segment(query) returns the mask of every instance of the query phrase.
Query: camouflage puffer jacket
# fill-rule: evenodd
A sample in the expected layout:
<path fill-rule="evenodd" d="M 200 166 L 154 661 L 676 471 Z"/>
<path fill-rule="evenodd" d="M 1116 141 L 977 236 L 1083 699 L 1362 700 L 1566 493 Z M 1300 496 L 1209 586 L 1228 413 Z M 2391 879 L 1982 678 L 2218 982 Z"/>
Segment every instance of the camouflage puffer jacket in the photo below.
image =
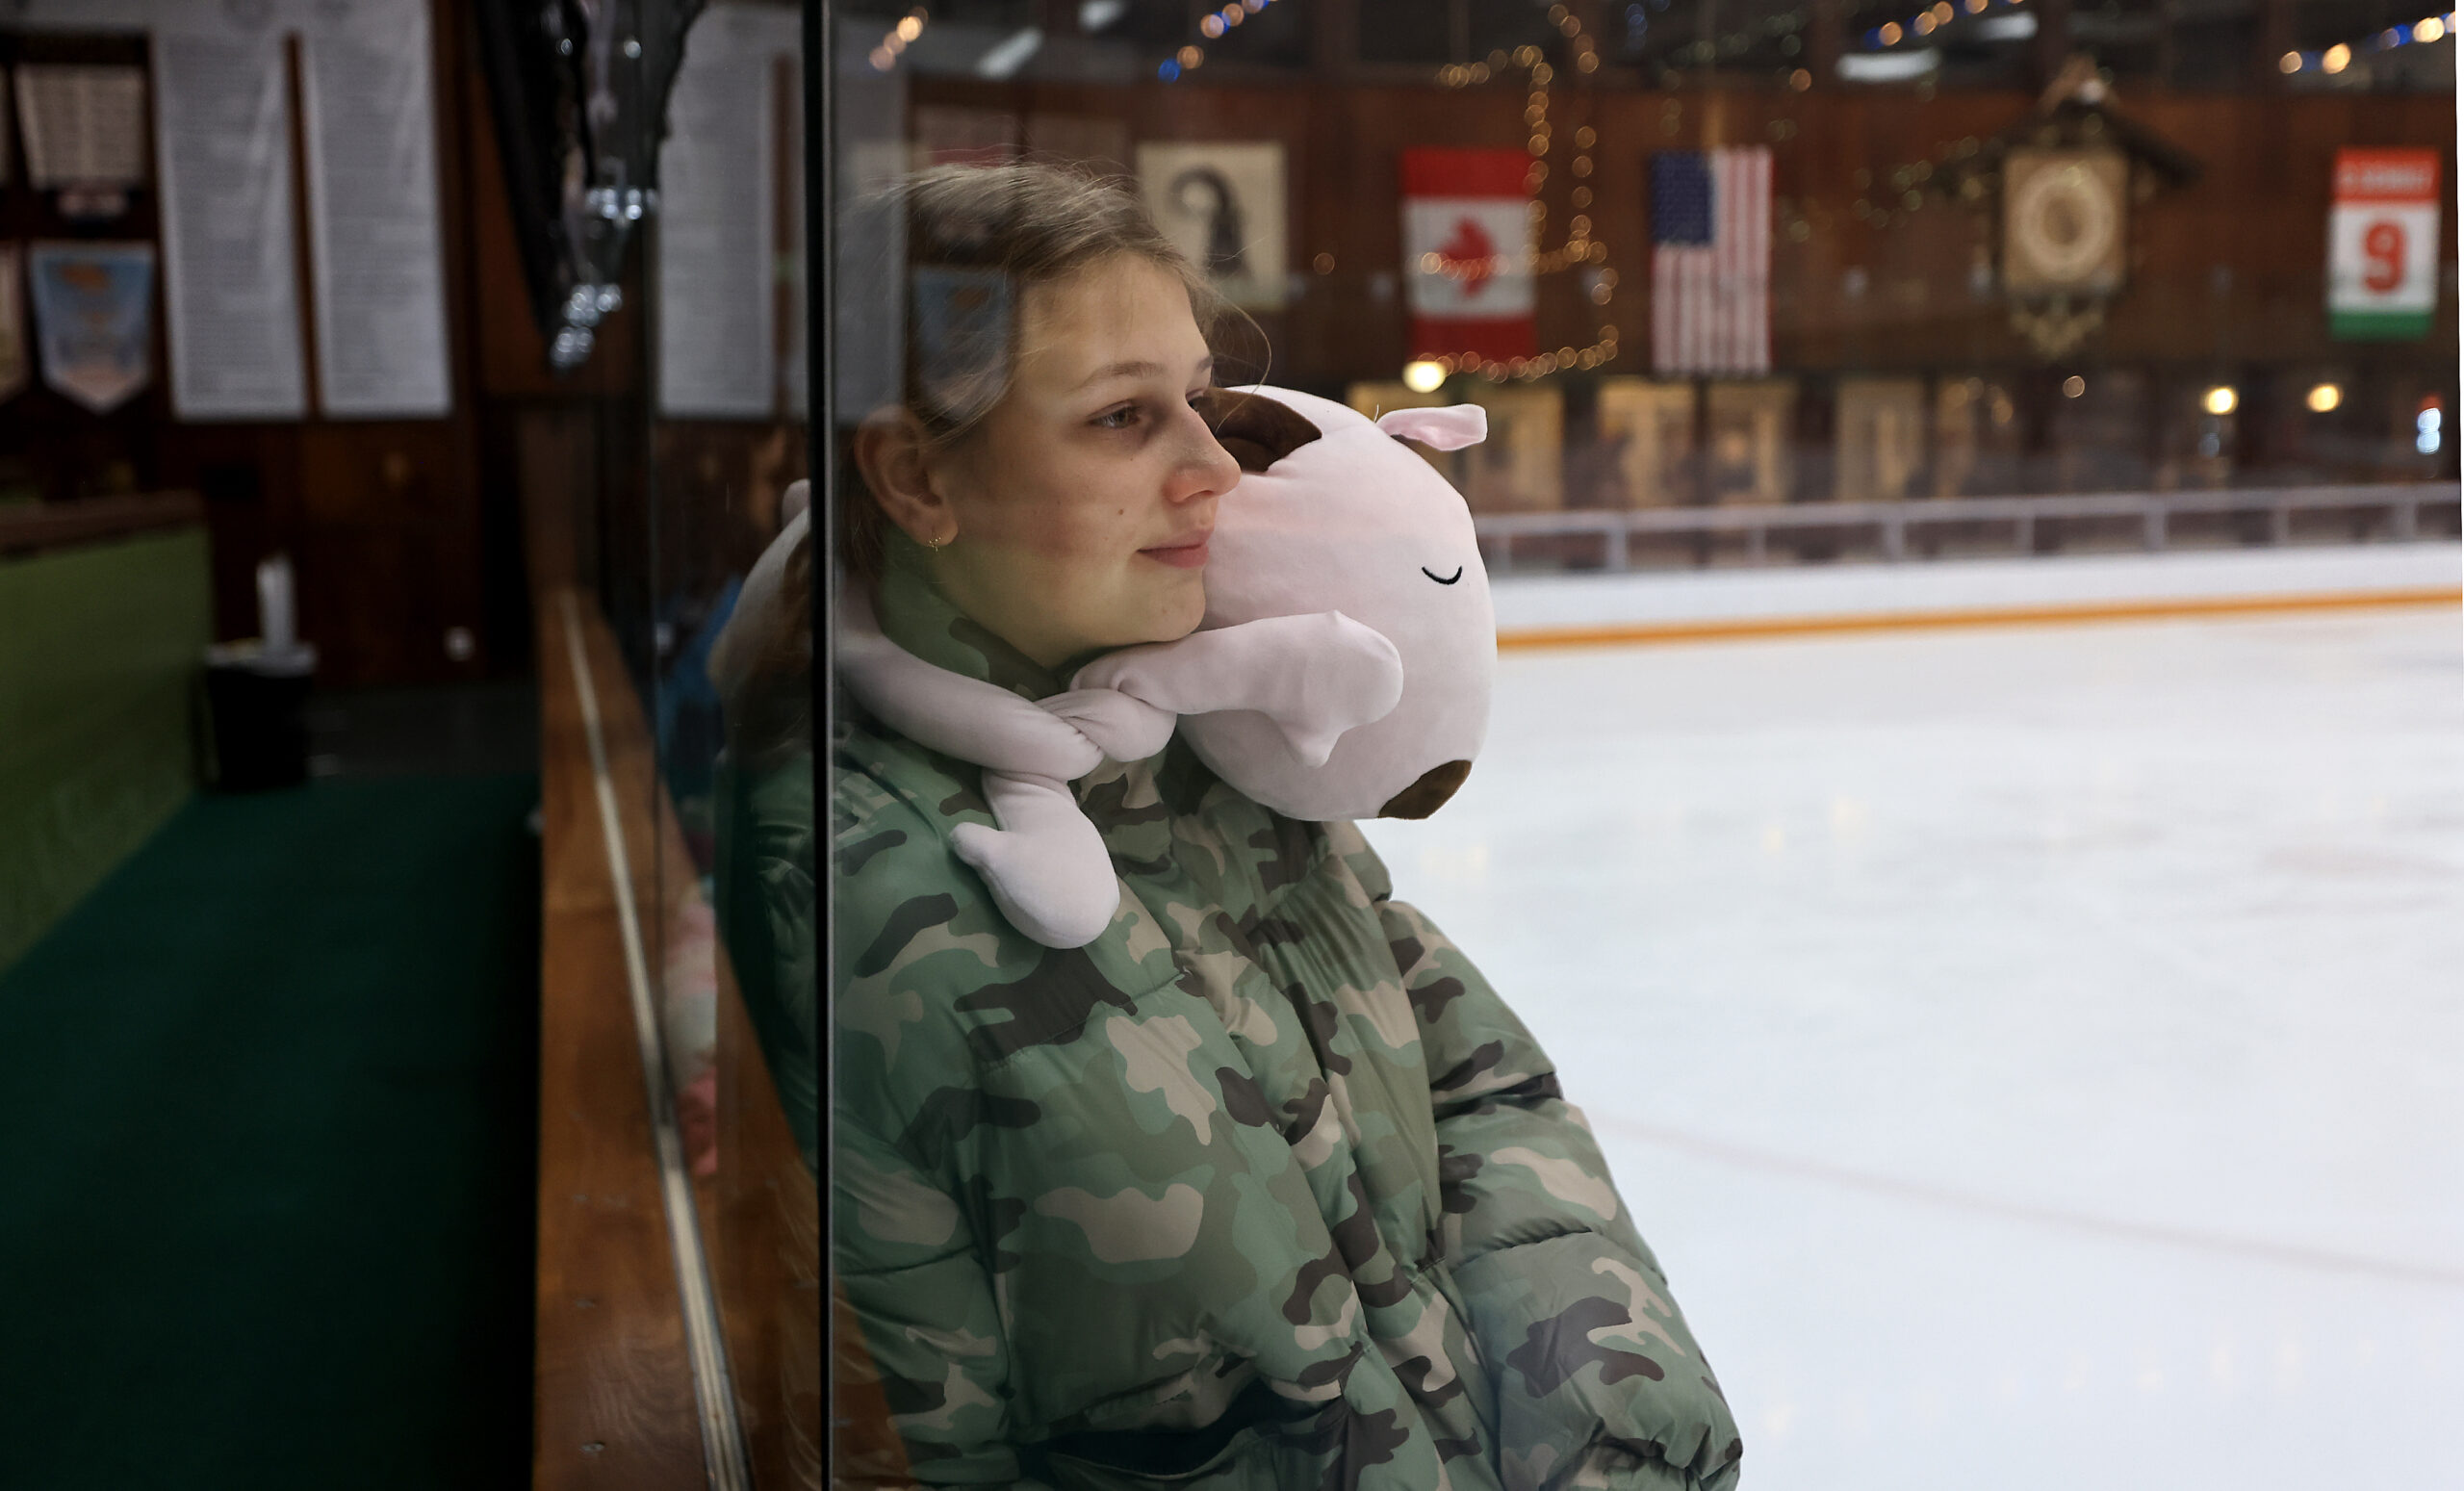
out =
<path fill-rule="evenodd" d="M 1257 1488 L 1733 1487 L 1742 1447 L 1716 1382 L 1544 1052 L 1460 953 L 1404 903 L 1353 825 L 1285 820 L 1234 792 L 1185 751 L 1098 770 L 1076 788 L 1110 847 L 1127 893 L 1111 930 L 1081 950 L 1047 950 L 1013 931 L 944 840 L 959 822 L 989 822 L 975 771 L 855 717 L 835 737 L 835 1266 L 880 1372 L 916 1479 L 935 1485 Z M 1060 684 L 896 568 L 879 598 L 885 632 L 927 660 L 1041 698 Z"/>

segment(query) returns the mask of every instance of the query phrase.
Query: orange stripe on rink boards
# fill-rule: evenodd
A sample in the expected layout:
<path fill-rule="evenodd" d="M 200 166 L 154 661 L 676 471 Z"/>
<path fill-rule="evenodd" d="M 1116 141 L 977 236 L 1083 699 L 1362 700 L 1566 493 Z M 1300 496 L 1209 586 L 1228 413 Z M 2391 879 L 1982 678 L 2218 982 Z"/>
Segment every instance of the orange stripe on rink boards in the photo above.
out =
<path fill-rule="evenodd" d="M 2299 613 L 2354 609 L 2464 604 L 2464 588 L 2432 586 L 2363 592 L 2223 597 L 1810 616 L 1715 619 L 1500 631 L 1500 651 L 1744 639 L 1769 637 L 1978 627 L 2047 625 L 2199 617 Z"/>

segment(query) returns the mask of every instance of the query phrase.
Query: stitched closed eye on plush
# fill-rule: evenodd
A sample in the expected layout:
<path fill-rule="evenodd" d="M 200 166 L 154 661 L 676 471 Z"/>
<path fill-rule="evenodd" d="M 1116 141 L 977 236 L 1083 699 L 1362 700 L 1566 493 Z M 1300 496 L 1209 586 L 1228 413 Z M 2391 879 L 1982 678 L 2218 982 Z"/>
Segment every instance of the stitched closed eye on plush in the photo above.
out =
<path fill-rule="evenodd" d="M 1451 576 L 1440 577 L 1426 567 L 1422 567 L 1422 573 L 1441 585 L 1451 585 L 1460 580 L 1464 573 L 1464 567 L 1459 565 Z"/>

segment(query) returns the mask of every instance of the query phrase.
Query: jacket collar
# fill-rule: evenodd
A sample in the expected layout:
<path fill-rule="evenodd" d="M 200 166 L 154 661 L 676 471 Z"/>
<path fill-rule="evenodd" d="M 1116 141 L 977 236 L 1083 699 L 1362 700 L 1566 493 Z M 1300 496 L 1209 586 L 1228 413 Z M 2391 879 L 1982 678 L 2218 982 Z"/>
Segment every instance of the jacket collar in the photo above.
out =
<path fill-rule="evenodd" d="M 894 528 L 887 536 L 884 568 L 875 596 L 877 619 L 884 634 L 907 652 L 942 669 L 994 683 L 1030 700 L 1040 700 L 1064 690 L 1065 677 L 1045 668 L 960 610 L 932 580 L 930 553 Z"/>

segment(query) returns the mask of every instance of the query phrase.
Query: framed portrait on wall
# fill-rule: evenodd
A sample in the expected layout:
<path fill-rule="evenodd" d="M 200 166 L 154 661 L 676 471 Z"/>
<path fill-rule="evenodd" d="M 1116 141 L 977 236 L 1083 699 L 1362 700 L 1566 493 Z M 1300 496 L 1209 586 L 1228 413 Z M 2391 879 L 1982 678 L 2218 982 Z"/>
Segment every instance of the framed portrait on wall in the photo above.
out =
<path fill-rule="evenodd" d="M 1693 501 L 1692 458 L 1694 454 L 1695 388 L 1690 381 L 1669 381 L 1615 374 L 1600 381 L 1596 416 L 1598 439 L 1606 449 L 1623 499 L 1611 505 L 1633 507 L 1679 505 Z"/>
<path fill-rule="evenodd" d="M 1925 459 L 1927 405 L 1924 380 L 1912 377 L 1846 377 L 1837 385 L 1833 497 L 1841 501 L 1896 501 L 1912 496 L 1912 483 Z"/>
<path fill-rule="evenodd" d="M 1792 426 L 1797 397 L 1796 384 L 1787 378 L 1711 383 L 1707 391 L 1708 479 L 1712 501 L 1723 503 L 1778 503 L 1789 501 L 1794 475 Z"/>
<path fill-rule="evenodd" d="M 1557 510 L 1563 506 L 1563 398 L 1557 389 L 1541 385 L 1509 386 L 1476 382 L 1467 392 L 1468 400 L 1483 406 L 1489 419 L 1486 439 L 1462 450 L 1457 483 L 1475 514 Z"/>
<path fill-rule="evenodd" d="M 1233 305 L 1249 310 L 1279 310 L 1287 299 L 1287 224 L 1285 153 L 1281 142 L 1142 142 L 1137 149 L 1138 173 L 1144 201 L 1155 222 L 1209 278 Z"/>

